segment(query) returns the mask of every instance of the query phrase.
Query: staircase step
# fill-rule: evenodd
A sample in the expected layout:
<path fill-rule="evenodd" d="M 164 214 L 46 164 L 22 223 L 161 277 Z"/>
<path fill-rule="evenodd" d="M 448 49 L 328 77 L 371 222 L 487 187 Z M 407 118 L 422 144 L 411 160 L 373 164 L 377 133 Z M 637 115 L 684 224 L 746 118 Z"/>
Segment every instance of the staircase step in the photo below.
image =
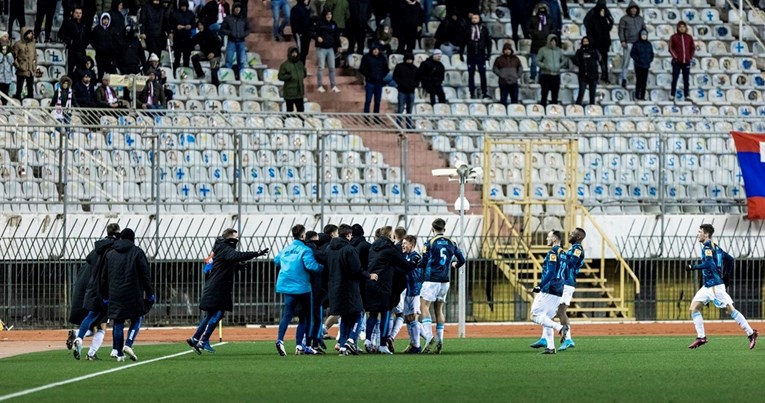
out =
<path fill-rule="evenodd" d="M 578 298 L 574 297 L 576 298 L 572 298 L 572 302 L 587 303 L 597 303 L 601 302 L 606 303 L 613 303 L 620 302 L 620 298 L 605 298 L 607 297 L 599 298 Z"/>
<path fill-rule="evenodd" d="M 567 311 L 568 313 L 585 312 L 627 312 L 630 308 L 622 307 L 597 307 L 593 308 L 577 307 L 568 307 Z"/>
<path fill-rule="evenodd" d="M 602 293 L 613 292 L 615 288 L 611 287 L 576 287 L 575 293 L 596 293 L 594 292 Z"/>
<path fill-rule="evenodd" d="M 576 282 L 579 283 L 599 284 L 603 284 L 608 281 L 606 280 L 608 279 L 592 278 L 577 278 Z M 540 280 L 538 277 L 535 281 L 535 279 L 531 278 L 520 278 L 518 282 L 530 284 L 528 283 L 533 283 Z M 579 290 L 579 288 L 576 289 Z"/>

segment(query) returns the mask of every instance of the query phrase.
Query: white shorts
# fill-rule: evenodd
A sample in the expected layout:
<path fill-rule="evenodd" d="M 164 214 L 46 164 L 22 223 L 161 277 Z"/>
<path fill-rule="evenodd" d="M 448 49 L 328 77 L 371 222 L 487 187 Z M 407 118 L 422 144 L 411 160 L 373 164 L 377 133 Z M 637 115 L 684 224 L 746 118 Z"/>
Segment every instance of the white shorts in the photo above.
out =
<path fill-rule="evenodd" d="M 701 302 L 705 305 L 712 301 L 716 307 L 723 308 L 729 305 L 733 305 L 733 301 L 727 292 L 724 283 L 713 287 L 701 287 L 694 297 L 692 301 L 697 302 L 695 301 Z"/>
<path fill-rule="evenodd" d="M 552 318 L 556 315 L 558 307 L 561 302 L 561 297 L 550 294 L 540 293 L 535 296 L 531 309 L 531 313 L 532 317 L 543 315 Z"/>
<path fill-rule="evenodd" d="M 448 293 L 449 287 L 449 282 L 442 283 L 438 282 L 424 282 L 420 294 L 421 298 L 429 302 L 433 302 L 437 301 L 442 302 L 446 302 L 446 297 Z"/>
<path fill-rule="evenodd" d="M 570 306 L 573 294 L 574 294 L 575 288 L 575 287 L 564 285 L 562 296 L 560 298 L 560 303 L 565 305 Z"/>
<path fill-rule="evenodd" d="M 405 316 L 410 315 L 417 315 L 421 314 L 420 307 L 420 296 L 411 297 L 407 296 L 402 299 L 404 303 L 404 308 L 403 313 Z"/>
<path fill-rule="evenodd" d="M 393 309 L 394 314 L 399 315 L 404 313 L 405 311 L 405 306 L 404 301 L 406 297 L 406 290 L 402 292 L 398 303 Z"/>

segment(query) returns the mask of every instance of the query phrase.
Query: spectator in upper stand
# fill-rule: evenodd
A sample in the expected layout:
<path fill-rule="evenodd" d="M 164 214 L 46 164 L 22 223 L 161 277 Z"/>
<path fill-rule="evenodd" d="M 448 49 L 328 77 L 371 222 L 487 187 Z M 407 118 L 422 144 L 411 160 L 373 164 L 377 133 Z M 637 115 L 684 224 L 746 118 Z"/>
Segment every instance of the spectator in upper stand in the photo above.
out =
<path fill-rule="evenodd" d="M 241 12 L 241 4 L 237 2 L 233 6 L 233 11 L 231 15 L 227 16 L 221 28 L 221 33 L 229 38 L 226 50 L 226 68 L 232 68 L 235 55 L 237 60 L 237 69 L 235 72 L 238 80 L 239 74 L 247 65 L 246 58 L 247 49 L 245 43 L 245 39 L 249 34 L 249 25 L 246 18 Z"/>
<path fill-rule="evenodd" d="M 72 4 L 82 5 L 83 9 L 83 20 L 89 28 L 94 25 L 94 21 L 97 25 L 99 21 L 95 18 L 100 18 L 96 8 L 95 0 L 72 0 Z"/>
<path fill-rule="evenodd" d="M 228 3 L 224 0 L 209 0 L 200 10 L 198 14 L 198 20 L 203 23 L 206 29 L 214 33 L 218 33 L 225 18 L 230 12 Z"/>
<path fill-rule="evenodd" d="M 295 111 L 299 113 L 304 112 L 304 99 L 305 93 L 304 82 L 306 75 L 306 69 L 299 57 L 299 53 L 298 49 L 294 47 L 290 47 L 288 51 L 288 58 L 280 67 L 278 73 L 278 79 L 284 82 L 283 89 L 283 95 L 286 105 L 287 112 Z"/>
<path fill-rule="evenodd" d="M 110 74 L 105 74 L 102 79 L 102 83 L 95 91 L 95 99 L 97 107 L 106 109 L 127 108 L 127 103 L 123 100 L 119 99 L 115 90 L 110 85 Z"/>
<path fill-rule="evenodd" d="M 391 9 L 394 3 L 393 1 L 389 0 L 372 0 L 372 12 L 374 15 L 376 23 L 378 27 L 383 25 L 383 21 L 388 17 L 392 10 Z"/>
<path fill-rule="evenodd" d="M 7 30 L 8 34 L 12 37 L 12 32 L 13 26 L 15 21 L 18 21 L 19 27 L 19 31 L 22 37 L 24 32 L 23 28 L 26 27 L 25 15 L 25 11 L 24 0 L 9 0 L 3 4 L 8 4 L 8 15 Z"/>
<path fill-rule="evenodd" d="M 516 46 L 521 38 L 530 38 L 529 22 L 532 12 L 534 0 L 515 0 L 509 1 L 511 24 L 512 38 Z M 523 36 L 519 38 L 518 31 L 519 26 L 522 29 Z"/>
<path fill-rule="evenodd" d="M 356 0 L 349 3 L 349 17 L 346 26 L 345 34 L 348 39 L 348 53 L 363 54 L 368 26 L 368 21 L 370 13 L 370 0 Z"/>
<path fill-rule="evenodd" d="M 689 77 L 690 65 L 695 53 L 695 45 L 692 37 L 688 32 L 687 24 L 683 21 L 679 21 L 676 26 L 677 32 L 670 37 L 669 49 L 672 57 L 672 71 L 671 98 L 676 100 L 676 91 L 679 74 L 682 72 L 683 80 L 683 88 L 684 100 L 688 100 L 689 96 Z"/>
<path fill-rule="evenodd" d="M 581 106 L 583 102 L 585 87 L 589 92 L 589 104 L 594 106 L 595 102 L 598 77 L 598 68 L 600 61 L 600 53 L 590 43 L 589 37 L 586 36 L 581 39 L 581 46 L 577 51 L 573 59 L 574 64 L 579 67 L 578 76 L 579 89 L 576 103 Z"/>
<path fill-rule="evenodd" d="M 386 58 L 382 53 L 379 46 L 373 45 L 372 49 L 362 57 L 361 63 L 359 71 L 363 76 L 365 80 L 365 90 L 366 94 L 364 108 L 364 113 L 369 113 L 371 101 L 374 97 L 374 113 L 379 113 L 383 86 L 385 77 L 389 74 L 388 62 Z"/>
<path fill-rule="evenodd" d="M 398 23 L 393 25 L 394 29 L 394 34 L 398 39 L 398 46 L 396 53 L 404 55 L 407 52 L 414 52 L 418 37 L 421 35 L 422 29 L 424 22 L 424 12 L 418 0 L 403 0 L 397 7 L 397 13 L 394 14 Z"/>
<path fill-rule="evenodd" d="M 119 63 L 118 67 L 121 74 L 139 74 L 146 63 L 146 56 L 132 24 L 125 27 L 124 41 L 124 45 L 120 54 Z"/>
<path fill-rule="evenodd" d="M 636 77 L 635 98 L 640 101 L 646 100 L 647 79 L 651 63 L 654 58 L 653 46 L 648 40 L 648 34 L 647 30 L 642 30 L 640 33 L 640 39 L 633 44 L 631 51 L 631 56 L 634 62 Z"/>
<path fill-rule="evenodd" d="M 445 67 L 441 62 L 442 50 L 436 49 L 432 52 L 432 56 L 421 63 L 418 69 L 418 81 L 421 82 L 424 90 L 429 93 L 431 105 L 438 103 L 447 103 L 443 88 L 443 82 L 445 78 Z"/>
<path fill-rule="evenodd" d="M 332 12 L 325 9 L 322 14 L 322 16 L 317 22 L 315 26 L 314 33 L 318 67 L 317 74 L 317 78 L 318 92 L 322 93 L 327 92 L 323 86 L 323 71 L 327 66 L 329 70 L 330 87 L 333 92 L 340 92 L 336 85 L 335 76 L 335 54 L 334 50 L 335 44 L 339 42 L 339 32 L 336 24 L 332 19 Z"/>
<path fill-rule="evenodd" d="M 65 43 L 68 57 L 67 62 L 67 70 L 68 74 L 72 74 L 79 68 L 84 66 L 86 54 L 86 49 L 90 42 L 91 34 L 89 25 L 82 20 L 82 7 L 75 7 L 72 13 L 72 17 L 66 20 L 62 25 L 58 33 L 58 38 Z"/>
<path fill-rule="evenodd" d="M 11 48 L 8 34 L 4 32 L 0 34 L 0 92 L 5 95 L 9 96 L 10 86 L 13 80 L 13 73 L 14 57 Z M 2 97 L 2 104 L 6 106 L 7 102 L 5 97 Z"/>
<path fill-rule="evenodd" d="M 632 45 L 639 39 L 640 32 L 646 28 L 643 17 L 640 14 L 640 9 L 637 5 L 634 0 L 631 0 L 627 8 L 627 12 L 620 20 L 618 29 L 619 37 L 623 51 L 622 60 L 621 85 L 625 89 L 627 85 L 627 72 L 631 58 L 630 57 Z"/>
<path fill-rule="evenodd" d="M 218 72 L 220 67 L 221 51 L 222 44 L 218 35 L 205 27 L 201 20 L 197 24 L 197 34 L 192 37 L 192 46 L 199 45 L 200 52 L 192 56 L 191 61 L 192 61 L 197 79 L 204 78 L 204 71 L 201 65 L 201 60 L 208 60 L 211 71 L 211 81 L 215 86 L 219 85 Z"/>
<path fill-rule="evenodd" d="M 116 41 L 116 35 L 110 25 L 110 17 L 108 13 L 103 13 L 100 20 L 100 24 L 94 27 L 92 33 L 92 45 L 96 52 L 96 62 L 98 69 L 98 76 L 99 82 L 105 73 L 116 73 L 115 59 L 119 51 Z"/>
<path fill-rule="evenodd" d="M 91 77 L 88 73 L 82 76 L 81 80 L 73 85 L 73 95 L 78 107 L 83 107 L 92 108 L 96 106 L 94 85 L 91 82 Z"/>
<path fill-rule="evenodd" d="M 310 0 L 297 0 L 296 5 L 291 9 L 290 23 L 293 36 L 299 53 L 299 57 L 304 66 L 306 65 L 307 56 L 309 51 L 311 39 L 310 31 L 311 29 L 311 18 L 310 11 L 308 7 Z"/>
<path fill-rule="evenodd" d="M 435 34 L 435 48 L 441 50 L 448 58 L 455 54 L 459 53 L 465 44 L 467 28 L 465 25 L 463 20 L 459 18 L 456 12 L 452 12 L 449 17 L 440 23 Z"/>
<path fill-rule="evenodd" d="M 558 95 L 560 87 L 560 75 L 565 61 L 563 53 L 559 46 L 559 38 L 554 34 L 549 34 L 547 45 L 539 50 L 538 59 L 540 70 L 540 76 L 539 80 L 541 87 L 541 104 L 546 107 L 548 96 L 551 92 L 551 104 L 558 104 Z"/>
<path fill-rule="evenodd" d="M 138 99 L 140 108 L 145 109 L 165 109 L 166 101 L 164 90 L 160 84 L 156 79 L 156 72 L 154 69 L 150 69 L 147 73 L 148 78 L 144 88 L 140 94 Z"/>
<path fill-rule="evenodd" d="M 271 0 L 271 7 L 273 15 L 273 24 L 272 33 L 275 41 L 280 41 L 284 39 L 284 30 L 291 20 L 290 12 L 290 8 L 287 0 Z M 263 5 L 266 5 L 266 0 L 262 0 Z"/>
<path fill-rule="evenodd" d="M 379 26 L 378 27 L 374 38 L 370 44 L 370 48 L 375 44 L 377 44 L 385 55 L 389 56 L 392 52 L 391 42 L 393 38 L 390 25 L 384 24 Z"/>
<path fill-rule="evenodd" d="M 350 17 L 350 8 L 348 0 L 326 0 L 324 8 L 326 10 L 330 10 L 333 16 L 333 20 L 336 24 L 338 28 L 339 32 L 339 37 L 345 33 L 347 22 Z M 336 49 L 339 45 L 339 41 L 336 45 Z"/>
<path fill-rule="evenodd" d="M 15 98 L 21 100 L 23 85 L 26 84 L 27 90 L 27 98 L 34 98 L 34 77 L 37 71 L 36 56 L 36 47 L 34 37 L 34 32 L 31 28 L 24 27 L 22 30 L 23 34 L 22 38 L 15 43 L 12 49 L 15 57 L 14 64 L 17 79 L 16 84 L 16 91 Z"/>
<path fill-rule="evenodd" d="M 547 5 L 543 3 L 535 6 L 533 15 L 530 19 L 528 25 L 528 30 L 531 40 L 530 55 L 530 78 L 532 82 L 536 81 L 538 73 L 538 53 L 540 49 L 546 45 L 549 35 L 553 33 L 552 25 L 549 16 L 549 9 Z"/>
<path fill-rule="evenodd" d="M 65 75 L 59 79 L 59 84 L 53 94 L 50 105 L 54 110 L 53 114 L 57 120 L 65 124 L 69 124 L 71 121 L 71 108 L 78 106 L 76 100 L 73 95 L 72 82 L 71 78 Z M 62 128 L 57 128 L 57 131 L 62 132 Z"/>
<path fill-rule="evenodd" d="M 51 41 L 51 33 L 54 15 L 56 8 L 57 0 L 37 0 L 37 6 L 35 22 L 35 33 L 36 33 L 38 42 L 43 43 Z M 43 19 L 45 22 L 44 33 L 44 37 L 39 36 L 41 35 L 43 26 Z"/>
<path fill-rule="evenodd" d="M 110 7 L 108 12 L 111 18 L 110 25 L 114 30 L 116 35 L 116 40 L 120 48 L 124 47 L 125 39 L 125 31 L 126 23 L 125 14 L 123 14 L 124 5 L 123 0 L 112 0 Z"/>
<path fill-rule="evenodd" d="M 478 98 L 475 86 L 475 70 L 477 69 L 480 77 L 481 93 L 484 99 L 492 99 L 487 90 L 486 66 L 490 59 L 491 55 L 492 41 L 488 30 L 481 22 L 481 16 L 475 13 L 471 17 L 471 24 L 468 29 L 466 43 L 464 47 L 460 52 L 461 60 L 464 60 L 462 54 L 467 53 L 468 81 L 470 94 L 473 99 Z"/>
<path fill-rule="evenodd" d="M 598 0 L 596 6 L 587 13 L 584 19 L 584 23 L 587 35 L 591 41 L 591 46 L 595 48 L 600 55 L 600 62 L 601 80 L 606 84 L 610 83 L 608 72 L 608 52 L 612 44 L 611 41 L 610 32 L 614 24 L 614 20 L 606 4 L 606 0 Z"/>
<path fill-rule="evenodd" d="M 500 102 L 507 107 L 508 94 L 512 103 L 517 104 L 519 100 L 519 82 L 522 72 L 522 65 L 520 59 L 516 56 L 510 43 L 505 43 L 503 47 L 502 54 L 495 61 L 493 67 L 493 72 L 499 78 Z"/>
<path fill-rule="evenodd" d="M 143 66 L 142 70 L 145 75 L 148 75 L 149 70 L 157 70 L 161 67 L 159 67 L 160 62 L 159 57 L 155 54 L 151 53 L 153 54 L 150 54 L 146 64 Z"/>
<path fill-rule="evenodd" d="M 160 0 L 151 0 L 151 2 L 143 5 L 141 8 L 141 13 L 139 21 L 143 30 L 141 37 L 145 42 L 145 47 L 148 52 L 160 55 L 163 50 L 167 48 L 167 34 L 168 32 L 166 8 L 162 6 Z"/>
<path fill-rule="evenodd" d="M 178 0 L 178 8 L 171 13 L 170 24 L 173 34 L 173 39 L 174 61 L 173 67 L 176 69 L 181 66 L 181 60 L 183 67 L 189 67 L 190 56 L 193 46 L 191 39 L 192 28 L 196 26 L 194 13 L 188 10 L 188 0 Z"/>
<path fill-rule="evenodd" d="M 548 9 L 548 14 L 552 27 L 552 32 L 560 37 L 562 29 L 562 23 L 561 8 L 558 0 L 538 0 L 537 3 L 546 5 Z"/>
<path fill-rule="evenodd" d="M 445 5 L 447 10 L 452 10 L 456 11 L 460 18 L 469 18 L 469 14 L 478 14 L 480 11 L 480 0 L 446 0 Z"/>
<path fill-rule="evenodd" d="M 76 71 L 75 74 L 70 77 L 74 80 L 81 81 L 82 77 L 86 75 L 90 75 L 90 82 L 94 84 L 97 78 L 97 74 L 95 69 L 95 65 L 93 60 L 90 56 L 86 56 L 86 60 L 84 66 Z"/>
<path fill-rule="evenodd" d="M 410 115 L 412 114 L 415 100 L 415 92 L 419 84 L 417 76 L 418 68 L 413 64 L 414 58 L 413 52 L 408 52 L 404 57 L 404 62 L 397 64 L 393 73 L 393 80 L 397 83 L 398 95 L 397 113 L 401 114 L 405 112 Z M 406 126 L 412 129 L 411 119 L 407 118 Z"/>

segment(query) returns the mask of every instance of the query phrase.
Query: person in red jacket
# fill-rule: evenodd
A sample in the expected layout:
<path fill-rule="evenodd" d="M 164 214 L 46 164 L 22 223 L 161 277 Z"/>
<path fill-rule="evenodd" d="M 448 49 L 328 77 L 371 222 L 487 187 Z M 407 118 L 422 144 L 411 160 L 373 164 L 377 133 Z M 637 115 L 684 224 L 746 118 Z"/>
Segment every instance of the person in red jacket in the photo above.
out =
<path fill-rule="evenodd" d="M 689 94 L 689 74 L 691 61 L 694 57 L 695 49 L 694 41 L 691 35 L 687 33 L 688 29 L 685 22 L 681 21 L 677 23 L 677 32 L 671 36 L 669 48 L 672 58 L 672 74 L 671 95 L 672 99 L 676 99 L 676 94 L 677 82 L 681 71 L 683 75 L 684 95 L 684 99 L 688 100 Z"/>

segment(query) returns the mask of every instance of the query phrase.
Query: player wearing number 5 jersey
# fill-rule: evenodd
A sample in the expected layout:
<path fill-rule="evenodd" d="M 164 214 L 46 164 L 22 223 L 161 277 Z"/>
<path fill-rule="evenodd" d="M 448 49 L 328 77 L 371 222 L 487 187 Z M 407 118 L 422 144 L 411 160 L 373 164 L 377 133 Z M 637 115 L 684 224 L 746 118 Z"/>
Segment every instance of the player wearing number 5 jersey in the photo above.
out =
<path fill-rule="evenodd" d="M 732 299 L 727 292 L 722 278 L 724 265 L 732 265 L 733 261 L 732 257 L 711 240 L 715 228 L 710 224 L 702 224 L 698 232 L 697 237 L 698 242 L 702 244 L 701 259 L 700 264 L 690 264 L 686 270 L 702 270 L 703 285 L 693 298 L 690 308 L 691 315 L 697 332 L 697 339 L 687 347 L 694 349 L 708 342 L 705 333 L 701 308 L 710 302 L 714 303 L 717 308 L 724 308 L 727 312 L 747 334 L 749 341 L 749 349 L 753 349 L 756 345 L 758 334 L 757 330 L 752 329 L 743 315 L 734 308 Z"/>
<path fill-rule="evenodd" d="M 434 343 L 437 342 L 436 354 L 440 353 L 442 348 L 445 318 L 444 308 L 449 287 L 450 275 L 450 269 L 457 269 L 466 263 L 462 252 L 454 242 L 443 234 L 446 224 L 442 218 L 436 218 L 432 224 L 432 231 L 435 236 L 425 243 L 423 249 L 423 255 L 419 267 L 423 269 L 423 282 L 420 295 L 421 299 L 422 325 L 423 335 L 426 341 L 426 346 L 423 352 L 430 352 Z M 437 326 L 437 338 L 433 337 L 432 330 L 431 303 L 435 310 Z"/>

